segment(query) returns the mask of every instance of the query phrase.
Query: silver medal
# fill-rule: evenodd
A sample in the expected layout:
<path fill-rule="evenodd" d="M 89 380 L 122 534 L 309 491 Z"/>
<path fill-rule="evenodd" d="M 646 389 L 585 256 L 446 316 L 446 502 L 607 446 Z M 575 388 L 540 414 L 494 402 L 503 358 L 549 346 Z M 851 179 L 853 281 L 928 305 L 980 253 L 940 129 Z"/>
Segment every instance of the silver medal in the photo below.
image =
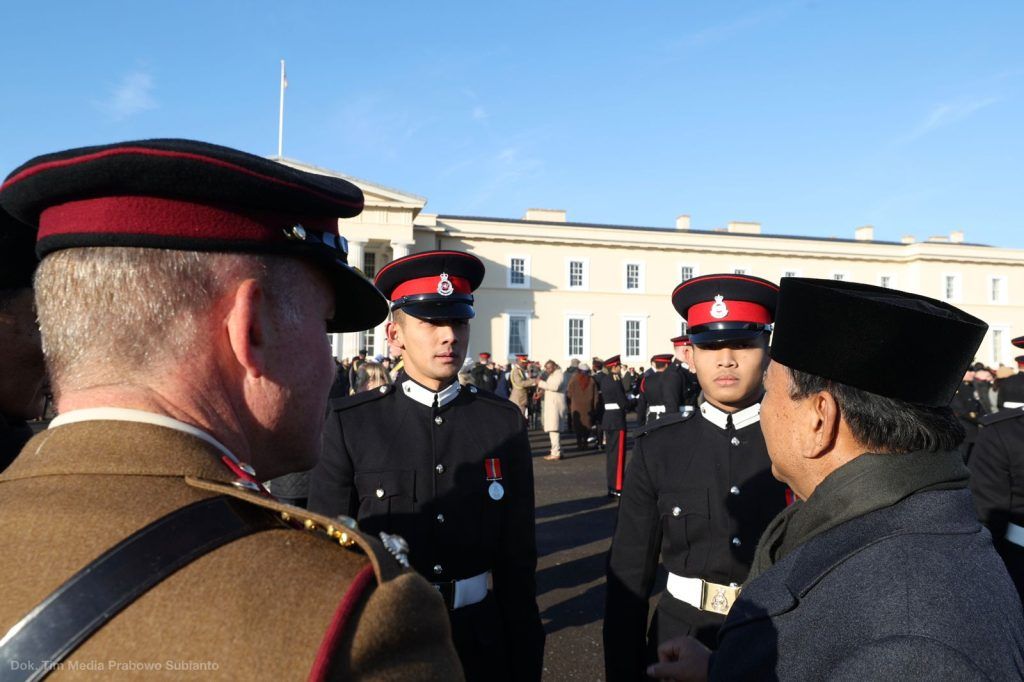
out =
<path fill-rule="evenodd" d="M 493 500 L 497 501 L 502 499 L 504 495 L 504 489 L 500 482 L 494 480 L 489 487 L 488 491 L 489 495 Z"/>

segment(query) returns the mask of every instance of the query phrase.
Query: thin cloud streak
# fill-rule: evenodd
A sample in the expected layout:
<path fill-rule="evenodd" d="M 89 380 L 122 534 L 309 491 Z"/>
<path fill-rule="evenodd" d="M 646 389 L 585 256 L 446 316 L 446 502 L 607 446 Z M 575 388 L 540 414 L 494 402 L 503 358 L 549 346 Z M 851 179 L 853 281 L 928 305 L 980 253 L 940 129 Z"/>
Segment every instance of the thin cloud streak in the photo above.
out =
<path fill-rule="evenodd" d="M 906 141 L 914 141 L 945 127 L 964 121 L 978 112 L 999 102 L 1001 98 L 993 97 L 984 98 L 943 103 L 934 107 L 907 137 Z"/>
<path fill-rule="evenodd" d="M 136 70 L 123 76 L 120 82 L 112 90 L 108 98 L 101 102 L 97 103 L 97 107 L 108 114 L 114 121 L 121 121 L 146 111 L 156 109 L 159 105 L 153 93 L 155 87 L 152 75 L 142 70 Z"/>

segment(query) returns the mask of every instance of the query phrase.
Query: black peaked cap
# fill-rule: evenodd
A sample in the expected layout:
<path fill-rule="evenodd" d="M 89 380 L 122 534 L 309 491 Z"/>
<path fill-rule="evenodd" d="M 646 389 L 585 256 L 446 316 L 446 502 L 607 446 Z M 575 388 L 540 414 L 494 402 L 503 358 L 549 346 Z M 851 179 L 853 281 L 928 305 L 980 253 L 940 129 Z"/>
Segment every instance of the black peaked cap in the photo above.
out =
<path fill-rule="evenodd" d="M 771 350 L 772 359 L 790 368 L 879 395 L 929 407 L 948 406 L 988 328 L 986 323 L 945 302 L 906 292 L 851 282 L 804 278 L 782 278 Z"/>
<path fill-rule="evenodd" d="M 401 310 L 414 317 L 427 320 L 470 319 L 475 316 L 473 292 L 481 285 L 485 272 L 485 266 L 480 259 L 470 253 L 448 250 L 436 250 L 413 254 L 393 261 L 378 271 L 374 282 L 391 304 L 392 310 Z"/>
<path fill-rule="evenodd" d="M 317 263 L 334 283 L 336 294 L 336 317 L 328 322 L 328 332 L 354 331 L 372 328 L 387 316 L 387 303 L 373 285 L 347 262 L 347 242 L 338 235 L 338 219 L 359 215 L 363 206 L 362 190 L 346 180 L 302 171 L 268 159 L 218 145 L 184 139 L 152 139 L 73 149 L 36 157 L 12 172 L 0 188 L 0 205 L 12 215 L 38 229 L 36 250 L 40 257 L 58 249 L 95 246 L 122 246 L 217 252 L 260 253 L 299 257 Z"/>

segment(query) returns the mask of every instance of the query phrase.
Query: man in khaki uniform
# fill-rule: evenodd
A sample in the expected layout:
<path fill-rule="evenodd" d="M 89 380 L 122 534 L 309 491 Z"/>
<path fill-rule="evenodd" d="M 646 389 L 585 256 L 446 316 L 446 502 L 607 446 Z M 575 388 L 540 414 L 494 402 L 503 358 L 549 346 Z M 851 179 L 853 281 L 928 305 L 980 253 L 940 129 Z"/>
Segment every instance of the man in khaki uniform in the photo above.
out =
<path fill-rule="evenodd" d="M 528 356 L 519 353 L 516 357 L 516 363 L 512 368 L 510 372 L 510 382 L 512 387 L 510 400 L 517 405 L 526 417 L 528 408 L 529 400 L 528 389 L 537 385 L 537 380 L 529 377 L 526 370 L 528 363 Z"/>
<path fill-rule="evenodd" d="M 324 332 L 363 329 L 377 324 L 388 313 L 385 299 L 348 264 L 336 220 L 361 211 L 362 192 L 343 180 L 312 175 L 234 150 L 186 140 L 149 140 L 61 152 L 32 160 L 13 172 L 0 188 L 0 206 L 38 230 L 36 296 L 44 347 L 60 415 L 28 444 L 0 480 L 0 582 L 5 588 L 0 610 L 0 664 L 4 679 L 32 679 L 43 668 L 60 675 L 200 672 L 212 679 L 461 679 L 442 599 L 422 578 L 404 568 L 404 542 L 391 535 L 378 540 L 358 531 L 351 519 L 322 517 L 276 502 L 257 483 L 315 463 L 333 366 Z M 268 601 L 289 606 L 272 612 Z"/>

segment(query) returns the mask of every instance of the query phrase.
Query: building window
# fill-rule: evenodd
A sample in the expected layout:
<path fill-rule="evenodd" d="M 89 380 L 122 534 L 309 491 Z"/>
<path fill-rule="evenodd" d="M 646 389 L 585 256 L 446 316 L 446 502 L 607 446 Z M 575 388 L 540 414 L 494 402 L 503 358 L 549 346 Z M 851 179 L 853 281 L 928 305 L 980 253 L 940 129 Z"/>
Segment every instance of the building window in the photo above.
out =
<path fill-rule="evenodd" d="M 528 288 L 530 285 L 530 262 L 529 257 L 525 256 L 515 255 L 508 258 L 508 267 L 507 286 L 515 288 Z"/>
<path fill-rule="evenodd" d="M 567 355 L 571 358 L 575 357 L 580 358 L 584 357 L 586 353 L 586 326 L 587 319 L 583 317 L 569 317 L 567 320 Z"/>
<path fill-rule="evenodd" d="M 833 273 L 832 278 L 833 280 L 838 281 L 845 281 L 846 279 L 846 274 L 844 273 Z"/>
<path fill-rule="evenodd" d="M 946 301 L 959 301 L 961 294 L 961 285 L 960 276 L 956 274 L 948 274 L 943 276 L 943 296 Z"/>
<path fill-rule="evenodd" d="M 363 256 L 363 265 L 362 270 L 366 277 L 370 279 L 374 278 L 377 272 L 377 254 L 374 252 L 370 252 L 366 251 Z"/>
<path fill-rule="evenodd" d="M 638 292 L 642 291 L 644 286 L 643 277 L 643 267 L 641 263 L 626 263 L 625 268 L 625 289 L 629 292 Z"/>
<path fill-rule="evenodd" d="M 585 290 L 589 287 L 588 264 L 586 259 L 575 258 L 567 260 L 567 277 L 569 289 Z"/>
<path fill-rule="evenodd" d="M 792 270 L 788 270 L 783 272 L 783 278 L 794 277 L 798 277 L 799 275 L 798 271 Z"/>
<path fill-rule="evenodd" d="M 740 275 L 746 275 L 747 273 L 747 269 L 745 268 L 734 268 L 733 274 Z"/>
<path fill-rule="evenodd" d="M 997 367 L 1003 364 L 1003 342 L 1004 340 L 1003 329 L 999 328 L 992 328 L 991 338 L 992 358 L 991 366 Z"/>
<path fill-rule="evenodd" d="M 1000 276 L 990 277 L 989 284 L 990 302 L 1000 304 L 1006 302 L 1006 292 L 1007 290 L 1005 278 Z"/>
<path fill-rule="evenodd" d="M 883 288 L 889 289 L 893 288 L 892 277 L 889 275 L 882 275 L 879 279 L 879 286 Z"/>
<path fill-rule="evenodd" d="M 681 277 L 680 281 L 684 282 L 690 280 L 695 276 L 696 270 L 694 266 L 686 265 L 681 266 Z"/>
<path fill-rule="evenodd" d="M 681 324 L 680 331 L 680 335 L 687 335 L 688 333 L 688 325 L 686 321 L 682 319 Z"/>
<path fill-rule="evenodd" d="M 365 350 L 369 357 L 373 357 L 376 352 L 376 327 L 360 333 L 359 342 L 359 350 Z"/>
<path fill-rule="evenodd" d="M 508 353 L 510 356 L 520 354 L 529 354 L 529 338 L 528 317 L 524 315 L 513 314 L 508 316 Z"/>
<path fill-rule="evenodd" d="M 623 356 L 637 362 L 646 354 L 646 326 L 647 322 L 646 315 L 642 317 L 628 317 L 623 319 L 623 333 L 622 342 Z"/>

